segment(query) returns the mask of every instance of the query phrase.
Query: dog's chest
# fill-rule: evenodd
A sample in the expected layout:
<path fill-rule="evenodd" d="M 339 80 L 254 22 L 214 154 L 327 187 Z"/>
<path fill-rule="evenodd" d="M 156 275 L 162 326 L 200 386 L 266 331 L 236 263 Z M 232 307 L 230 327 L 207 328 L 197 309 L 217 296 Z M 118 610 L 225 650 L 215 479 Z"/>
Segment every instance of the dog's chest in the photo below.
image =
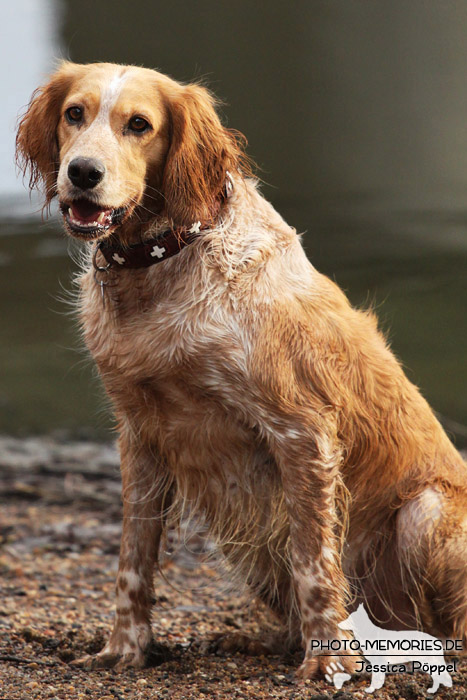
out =
<path fill-rule="evenodd" d="M 172 295 L 153 300 L 150 310 L 141 312 L 136 304 L 103 309 L 99 315 L 89 313 L 87 303 L 82 316 L 87 344 L 101 371 L 104 383 L 119 412 L 124 414 L 135 426 L 142 439 L 153 444 L 157 442 L 166 457 L 177 469 L 196 470 L 201 465 L 210 470 L 210 465 L 229 464 L 229 471 L 242 472 L 246 460 L 257 462 L 258 443 L 251 428 L 246 425 L 241 413 L 248 373 L 248 344 L 245 339 L 245 332 L 235 318 L 227 298 L 221 295 L 210 296 L 209 302 L 192 293 L 192 297 Z M 95 296 L 93 287 L 87 292 Z"/>
<path fill-rule="evenodd" d="M 129 379 L 164 376 L 189 358 L 195 358 L 208 352 L 215 353 L 219 346 L 237 344 L 240 333 L 231 310 L 228 291 L 217 274 L 198 263 L 193 272 L 189 269 L 183 272 L 174 268 L 173 261 L 168 260 L 161 269 L 157 266 L 148 270 L 120 270 L 109 282 L 101 299 L 101 289 L 90 271 L 81 278 L 83 297 L 81 307 L 81 318 L 88 347 L 102 371 L 124 374 Z"/>

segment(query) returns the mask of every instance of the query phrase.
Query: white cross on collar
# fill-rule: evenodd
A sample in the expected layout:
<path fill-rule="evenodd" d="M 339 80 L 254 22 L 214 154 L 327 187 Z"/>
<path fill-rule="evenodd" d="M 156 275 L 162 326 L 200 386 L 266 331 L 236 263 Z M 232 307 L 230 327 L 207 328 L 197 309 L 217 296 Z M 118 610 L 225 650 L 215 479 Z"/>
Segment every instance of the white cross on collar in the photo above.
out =
<path fill-rule="evenodd" d="M 153 257 L 156 257 L 160 259 L 163 257 L 165 252 L 166 252 L 166 248 L 164 247 L 159 247 L 158 245 L 154 245 L 151 253 L 149 254 Z"/>
<path fill-rule="evenodd" d="M 121 265 L 125 262 L 125 258 L 120 256 L 119 255 L 118 253 L 114 253 L 112 257 L 112 259 L 116 261 L 119 265 Z"/>
<path fill-rule="evenodd" d="M 201 223 L 202 222 L 198 221 L 194 223 L 193 224 L 189 230 L 189 233 L 200 233 Z"/>

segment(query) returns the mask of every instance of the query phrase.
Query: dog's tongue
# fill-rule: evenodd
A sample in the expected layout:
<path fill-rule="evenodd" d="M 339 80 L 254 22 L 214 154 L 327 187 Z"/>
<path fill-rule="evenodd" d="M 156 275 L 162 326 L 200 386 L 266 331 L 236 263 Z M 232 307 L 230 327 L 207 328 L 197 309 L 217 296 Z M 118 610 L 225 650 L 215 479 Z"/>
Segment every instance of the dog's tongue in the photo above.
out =
<path fill-rule="evenodd" d="M 91 222 L 95 220 L 103 210 L 102 208 L 91 202 L 83 199 L 74 201 L 71 206 L 73 217 L 78 220 L 84 222 Z"/>

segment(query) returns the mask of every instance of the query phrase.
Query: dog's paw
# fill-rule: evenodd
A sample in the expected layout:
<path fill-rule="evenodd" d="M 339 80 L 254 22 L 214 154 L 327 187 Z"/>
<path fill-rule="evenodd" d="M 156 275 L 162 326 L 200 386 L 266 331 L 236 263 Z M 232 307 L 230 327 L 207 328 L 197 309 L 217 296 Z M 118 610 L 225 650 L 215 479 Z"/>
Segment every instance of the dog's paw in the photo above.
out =
<path fill-rule="evenodd" d="M 331 662 L 326 668 L 325 678 L 330 685 L 334 685 L 337 690 L 340 690 L 345 682 L 351 679 L 351 675 L 345 671 L 344 666 L 339 662 Z"/>
<path fill-rule="evenodd" d="M 113 669 L 118 672 L 132 668 L 155 667 L 173 658 L 173 654 L 170 648 L 151 639 L 151 640 L 144 649 L 139 648 L 130 650 L 120 647 L 112 647 L 110 642 L 103 650 L 95 655 L 89 655 L 70 662 L 70 665 L 87 670 L 94 670 Z"/>
<path fill-rule="evenodd" d="M 357 671 L 357 665 L 361 658 L 357 655 L 348 656 L 323 654 L 319 655 L 306 657 L 296 673 L 297 679 L 302 681 L 316 677 L 320 675 L 330 675 L 329 667 L 333 671 L 335 666 L 338 670 L 340 675 L 344 675 L 348 676 L 342 682 L 341 688 L 343 683 L 351 677 L 351 675 Z"/>
<path fill-rule="evenodd" d="M 72 661 L 70 665 L 86 670 L 96 670 L 113 669 L 116 671 L 123 671 L 130 668 L 143 668 L 146 664 L 146 655 L 140 652 L 131 652 L 122 654 L 104 650 L 96 655 L 88 655 L 79 659 Z"/>
<path fill-rule="evenodd" d="M 71 662 L 73 666 L 88 670 L 113 669 L 118 672 L 131 668 L 137 669 L 149 666 L 157 665 L 165 660 L 169 652 L 161 645 L 153 642 L 150 627 L 140 629 L 134 634 L 130 634 L 126 631 L 116 626 L 108 642 L 101 651 L 94 655 L 88 655 Z"/>

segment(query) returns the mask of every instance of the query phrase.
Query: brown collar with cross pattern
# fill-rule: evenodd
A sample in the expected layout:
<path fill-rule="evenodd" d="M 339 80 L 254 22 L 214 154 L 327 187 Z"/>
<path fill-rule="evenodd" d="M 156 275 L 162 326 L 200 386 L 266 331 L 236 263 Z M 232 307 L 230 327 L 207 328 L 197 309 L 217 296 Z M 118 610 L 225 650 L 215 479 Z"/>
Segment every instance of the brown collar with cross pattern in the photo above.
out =
<path fill-rule="evenodd" d="M 178 253 L 185 247 L 195 240 L 197 233 L 209 227 L 196 224 L 189 229 L 181 229 L 177 230 L 169 229 L 160 234 L 156 237 L 145 242 L 125 247 L 110 244 L 103 240 L 97 244 L 94 256 L 94 266 L 96 267 L 95 259 L 98 251 L 103 255 L 109 267 L 96 269 L 107 269 L 130 268 L 135 269 L 148 267 L 164 260 Z"/>
<path fill-rule="evenodd" d="M 136 269 L 145 268 L 174 256 L 196 239 L 199 232 L 211 228 L 212 222 L 203 224 L 199 220 L 189 228 L 168 229 L 154 238 L 141 243 L 125 247 L 113 244 L 105 240 L 98 243 L 95 248 L 93 258 L 93 264 L 96 271 L 108 271 L 109 269 L 128 268 Z M 217 201 L 216 206 L 217 213 L 222 205 L 230 196 L 233 190 L 233 181 L 231 175 L 227 172 L 226 181 Z M 100 267 L 95 260 L 98 252 L 102 254 L 108 264 L 104 267 Z"/>

